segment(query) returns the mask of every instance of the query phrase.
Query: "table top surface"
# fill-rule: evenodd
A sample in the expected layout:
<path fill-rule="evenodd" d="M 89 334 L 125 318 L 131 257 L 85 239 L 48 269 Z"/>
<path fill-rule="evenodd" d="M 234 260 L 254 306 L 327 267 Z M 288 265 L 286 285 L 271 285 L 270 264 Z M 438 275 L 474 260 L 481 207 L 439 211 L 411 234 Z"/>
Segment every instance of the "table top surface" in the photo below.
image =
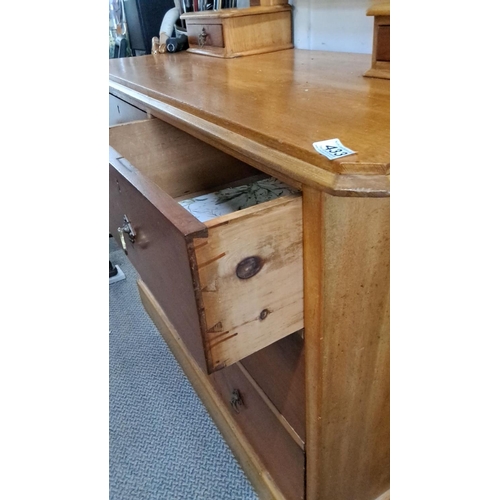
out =
<path fill-rule="evenodd" d="M 215 124 L 252 142 L 323 170 L 337 174 L 388 174 L 390 146 L 390 81 L 362 76 L 371 64 L 371 55 L 312 51 L 291 49 L 264 54 L 233 59 L 223 59 L 183 52 L 171 54 L 162 54 L 110 60 L 110 85 L 116 83 L 210 123 Z M 337 138 L 357 154 L 330 161 L 314 149 L 313 142 Z"/>

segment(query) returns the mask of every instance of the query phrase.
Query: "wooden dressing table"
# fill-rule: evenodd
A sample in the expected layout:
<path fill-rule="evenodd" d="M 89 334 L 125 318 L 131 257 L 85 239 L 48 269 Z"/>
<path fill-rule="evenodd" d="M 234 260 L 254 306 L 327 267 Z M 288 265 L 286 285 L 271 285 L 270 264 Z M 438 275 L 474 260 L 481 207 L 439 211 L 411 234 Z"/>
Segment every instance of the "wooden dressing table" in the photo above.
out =
<path fill-rule="evenodd" d="M 110 128 L 110 230 L 120 242 L 123 238 L 129 256 L 140 275 L 139 289 L 143 303 L 259 494 L 260 498 L 323 500 L 371 500 L 388 497 L 389 483 L 389 90 L 390 81 L 362 77 L 370 63 L 370 55 L 289 50 L 227 60 L 183 52 L 110 60 L 109 90 L 113 100 L 144 112 L 144 120 Z M 198 222 L 176 202 L 184 196 L 236 183 L 264 172 L 300 190 L 298 195 L 286 197 L 204 223 Z M 314 151 L 313 142 L 336 138 L 358 154 L 331 161 Z M 240 275 L 242 261 L 250 277 Z"/>

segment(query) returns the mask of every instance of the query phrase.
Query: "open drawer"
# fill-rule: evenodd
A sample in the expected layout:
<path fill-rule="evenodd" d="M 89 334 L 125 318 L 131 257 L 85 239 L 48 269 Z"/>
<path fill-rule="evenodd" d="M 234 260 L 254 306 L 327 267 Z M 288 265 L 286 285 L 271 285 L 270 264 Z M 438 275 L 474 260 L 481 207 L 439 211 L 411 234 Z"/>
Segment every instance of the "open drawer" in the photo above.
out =
<path fill-rule="evenodd" d="M 110 231 L 123 246 L 133 264 L 202 369 L 210 373 L 230 365 L 303 327 L 302 214 L 302 200 L 300 194 L 207 144 L 159 120 L 154 119 L 110 127 Z M 207 205 L 211 198 L 216 200 L 211 206 Z M 200 217 L 200 210 L 209 216 Z"/>

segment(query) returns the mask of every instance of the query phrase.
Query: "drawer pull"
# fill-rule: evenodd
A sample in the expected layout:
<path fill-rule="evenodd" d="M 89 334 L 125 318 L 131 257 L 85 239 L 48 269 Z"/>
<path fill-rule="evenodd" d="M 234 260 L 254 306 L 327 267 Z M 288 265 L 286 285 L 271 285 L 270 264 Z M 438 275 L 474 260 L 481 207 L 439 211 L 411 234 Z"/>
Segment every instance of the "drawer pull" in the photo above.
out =
<path fill-rule="evenodd" d="M 198 45 L 202 48 L 205 46 L 207 38 L 209 36 L 204 27 L 203 27 L 201 32 L 198 37 Z"/>
<path fill-rule="evenodd" d="M 120 236 L 121 243 L 124 251 L 127 251 L 125 237 L 125 233 L 128 234 L 129 241 L 133 243 L 135 242 L 136 234 L 127 216 L 124 214 L 123 221 L 123 225 L 117 229 Z"/>
<path fill-rule="evenodd" d="M 241 397 L 241 395 L 238 389 L 234 389 L 231 397 L 230 404 L 234 411 L 239 415 L 240 411 L 237 406 L 243 406 L 243 401 Z"/>
<path fill-rule="evenodd" d="M 241 279 L 248 279 L 256 275 L 262 268 L 264 263 L 261 257 L 255 256 L 251 256 L 243 260 L 237 265 L 236 272 L 237 277 Z"/>

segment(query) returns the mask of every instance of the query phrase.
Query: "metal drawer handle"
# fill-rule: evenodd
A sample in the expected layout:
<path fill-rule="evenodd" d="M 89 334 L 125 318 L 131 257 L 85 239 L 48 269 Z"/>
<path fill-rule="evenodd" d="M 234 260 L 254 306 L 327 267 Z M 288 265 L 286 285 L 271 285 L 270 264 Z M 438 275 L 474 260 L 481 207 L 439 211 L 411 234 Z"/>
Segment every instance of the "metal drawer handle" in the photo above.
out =
<path fill-rule="evenodd" d="M 243 401 L 241 397 L 241 395 L 238 389 L 234 389 L 230 400 L 230 404 L 234 411 L 239 415 L 240 411 L 237 406 L 243 406 Z"/>
<path fill-rule="evenodd" d="M 136 234 L 128 218 L 125 214 L 123 218 L 123 225 L 117 229 L 119 234 L 123 250 L 126 251 L 127 249 L 125 238 L 125 233 L 128 234 L 128 238 L 131 243 L 135 243 Z"/>
<path fill-rule="evenodd" d="M 204 27 L 203 27 L 201 32 L 198 37 L 198 45 L 202 48 L 205 46 L 207 38 L 209 36 Z"/>

